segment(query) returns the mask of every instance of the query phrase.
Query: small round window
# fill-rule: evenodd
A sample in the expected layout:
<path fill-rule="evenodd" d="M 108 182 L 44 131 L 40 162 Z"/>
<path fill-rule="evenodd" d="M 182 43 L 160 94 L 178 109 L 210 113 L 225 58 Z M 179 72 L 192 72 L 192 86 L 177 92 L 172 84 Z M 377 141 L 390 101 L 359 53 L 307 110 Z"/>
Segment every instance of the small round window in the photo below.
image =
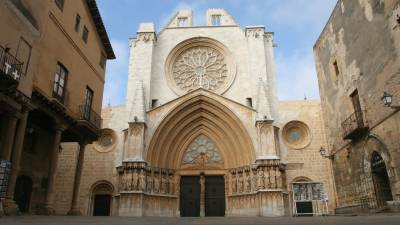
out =
<path fill-rule="evenodd" d="M 311 140 L 311 135 L 308 127 L 305 123 L 298 121 L 291 121 L 284 126 L 282 130 L 282 135 L 285 142 L 289 147 L 297 149 L 305 148 L 310 142 Z"/>
<path fill-rule="evenodd" d="M 103 129 L 101 133 L 101 135 L 98 140 L 95 144 L 95 149 L 100 152 L 107 152 L 112 150 L 116 143 L 116 136 L 114 131 L 110 129 Z"/>
<path fill-rule="evenodd" d="M 105 134 L 100 137 L 99 144 L 104 147 L 108 147 L 112 145 L 113 143 L 113 139 L 112 134 L 108 133 L 106 134 Z"/>

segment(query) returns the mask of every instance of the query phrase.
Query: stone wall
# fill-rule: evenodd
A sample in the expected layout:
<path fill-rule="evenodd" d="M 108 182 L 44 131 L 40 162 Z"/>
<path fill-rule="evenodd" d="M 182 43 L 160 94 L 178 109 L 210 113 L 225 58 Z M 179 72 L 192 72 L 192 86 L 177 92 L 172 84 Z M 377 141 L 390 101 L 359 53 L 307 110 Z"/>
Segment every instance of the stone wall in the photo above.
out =
<path fill-rule="evenodd" d="M 321 35 L 314 46 L 314 50 L 325 125 L 328 139 L 328 148 L 331 155 L 335 155 L 333 162 L 336 186 L 338 194 L 338 207 L 356 207 L 360 204 L 368 208 L 375 208 L 376 197 L 371 179 L 370 164 L 372 151 L 376 151 L 384 158 L 390 180 L 390 184 L 394 200 L 399 200 L 399 170 L 400 166 L 399 155 L 399 141 L 396 137 L 400 135 L 398 110 L 384 106 L 381 99 L 384 91 L 392 93 L 395 106 L 400 103 L 400 25 L 397 18 L 400 13 L 400 3 L 395 0 L 387 0 L 383 1 L 373 0 L 345 1 L 339 0 Z M 344 139 L 348 126 L 342 127 L 343 121 L 351 121 L 350 115 L 356 111 L 360 111 L 358 118 L 364 123 L 351 127 L 350 132 L 360 128 L 368 130 L 356 138 Z M 351 96 L 356 90 L 358 93 L 361 110 L 356 110 L 353 106 Z"/>

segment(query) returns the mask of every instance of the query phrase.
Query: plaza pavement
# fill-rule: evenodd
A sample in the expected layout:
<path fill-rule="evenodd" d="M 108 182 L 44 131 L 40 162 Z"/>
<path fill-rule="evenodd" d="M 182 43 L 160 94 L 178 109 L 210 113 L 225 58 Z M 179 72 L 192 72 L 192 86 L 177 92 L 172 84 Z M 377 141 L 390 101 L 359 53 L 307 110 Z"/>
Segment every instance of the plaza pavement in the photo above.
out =
<path fill-rule="evenodd" d="M 313 217 L 286 217 L 274 218 L 252 217 L 230 217 L 186 218 L 174 218 L 152 217 L 90 217 L 82 216 L 78 217 L 64 216 L 30 216 L 4 217 L 0 218 L 0 225 L 92 225 L 90 224 L 97 225 L 262 225 L 289 225 L 293 224 L 298 225 L 359 225 L 400 225 L 400 214 L 374 214 L 376 215 L 358 216 L 335 216 Z"/>

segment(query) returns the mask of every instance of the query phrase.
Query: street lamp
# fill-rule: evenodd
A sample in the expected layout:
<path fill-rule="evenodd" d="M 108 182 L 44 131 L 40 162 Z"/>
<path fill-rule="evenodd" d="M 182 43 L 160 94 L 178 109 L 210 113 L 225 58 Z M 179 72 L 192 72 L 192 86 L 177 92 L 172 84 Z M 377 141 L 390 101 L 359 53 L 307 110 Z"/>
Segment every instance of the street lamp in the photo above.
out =
<path fill-rule="evenodd" d="M 326 155 L 327 153 L 325 148 L 321 146 L 319 150 L 321 156 L 325 158 L 332 159 L 334 158 L 334 155 Z"/>
<path fill-rule="evenodd" d="M 395 109 L 400 109 L 400 106 L 392 106 L 391 103 L 392 105 L 393 96 L 389 93 L 385 91 L 384 90 L 383 97 L 382 95 L 381 99 L 386 107 L 389 107 Z"/>

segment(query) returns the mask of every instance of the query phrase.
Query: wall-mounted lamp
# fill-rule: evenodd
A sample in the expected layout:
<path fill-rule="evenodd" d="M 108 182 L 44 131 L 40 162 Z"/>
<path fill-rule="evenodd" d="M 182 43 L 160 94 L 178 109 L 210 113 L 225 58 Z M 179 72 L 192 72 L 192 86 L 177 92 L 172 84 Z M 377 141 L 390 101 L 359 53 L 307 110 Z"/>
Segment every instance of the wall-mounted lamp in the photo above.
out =
<path fill-rule="evenodd" d="M 395 109 L 400 109 L 400 106 L 392 106 L 391 103 L 392 105 L 393 96 L 389 93 L 385 91 L 383 94 L 383 97 L 382 95 L 381 99 L 383 102 L 385 106 Z"/>
<path fill-rule="evenodd" d="M 321 146 L 319 150 L 321 156 L 325 158 L 331 159 L 332 160 L 334 159 L 334 155 L 326 155 L 327 153 L 325 148 Z"/>

